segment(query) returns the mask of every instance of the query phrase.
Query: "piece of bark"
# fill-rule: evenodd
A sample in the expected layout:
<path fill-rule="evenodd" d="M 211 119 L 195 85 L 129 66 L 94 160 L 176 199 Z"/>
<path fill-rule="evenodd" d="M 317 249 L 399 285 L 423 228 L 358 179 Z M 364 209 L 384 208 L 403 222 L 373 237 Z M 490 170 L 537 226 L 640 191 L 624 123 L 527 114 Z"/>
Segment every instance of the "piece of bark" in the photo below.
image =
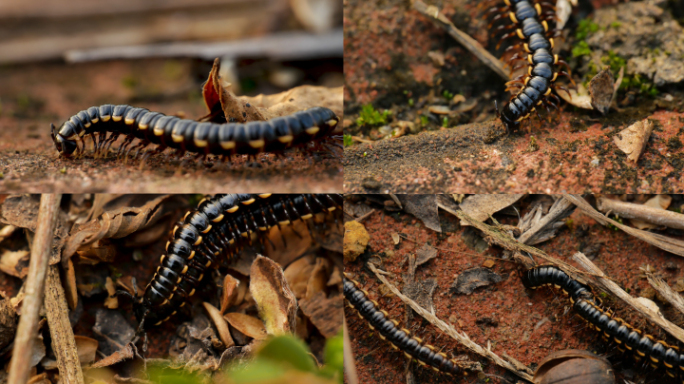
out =
<path fill-rule="evenodd" d="M 654 207 L 644 204 L 636 204 L 608 198 L 609 197 L 601 196 L 597 200 L 597 207 L 602 213 L 610 212 L 617 215 L 622 218 L 633 219 L 637 219 L 660 226 L 679 229 L 684 229 L 684 214 Z"/>
<path fill-rule="evenodd" d="M 342 325 L 341 321 L 344 315 L 343 306 L 343 300 L 341 296 L 335 296 L 328 299 L 324 292 L 319 292 L 309 299 L 305 299 L 300 302 L 300 306 L 303 312 L 324 337 L 329 338 L 337 335 Z"/>
<path fill-rule="evenodd" d="M 628 160 L 634 163 L 636 163 L 647 144 L 653 129 L 653 124 L 650 120 L 647 119 L 637 122 L 617 134 L 613 138 L 614 142 L 618 148 L 628 155 Z"/>

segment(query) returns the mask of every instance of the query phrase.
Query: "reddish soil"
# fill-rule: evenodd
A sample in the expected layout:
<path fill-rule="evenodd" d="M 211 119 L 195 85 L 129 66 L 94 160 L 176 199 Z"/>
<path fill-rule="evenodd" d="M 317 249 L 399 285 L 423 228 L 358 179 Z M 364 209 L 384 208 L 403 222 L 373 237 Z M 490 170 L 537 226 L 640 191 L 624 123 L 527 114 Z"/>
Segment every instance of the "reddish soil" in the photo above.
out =
<path fill-rule="evenodd" d="M 444 31 L 412 8 L 409 2 L 397 0 L 364 2 L 349 0 L 345 3 L 345 133 L 373 142 L 355 143 L 345 149 L 344 191 L 355 193 L 387 191 L 401 193 L 455 192 L 459 193 L 584 192 L 637 193 L 652 192 L 681 193 L 684 189 L 684 180 L 681 175 L 684 162 L 684 97 L 675 85 L 655 97 L 618 94 L 618 101 L 631 100 L 604 117 L 595 111 L 580 110 L 566 104 L 561 112 L 541 113 L 542 120 L 526 122 L 519 131 L 506 132 L 494 113 L 494 100 L 504 101 L 503 81 Z M 476 1 L 447 0 L 433 4 L 457 27 L 477 40 L 497 56 L 504 49 L 496 51 Z M 642 119 L 656 120 L 656 127 L 643 154 L 636 164 L 627 161 L 627 157 L 613 142 L 613 135 Z M 361 107 L 370 103 L 378 111 L 392 111 L 382 134 L 378 126 L 357 125 Z M 472 106 L 449 116 L 428 113 L 428 106 L 447 105 L 452 112 L 465 104 Z M 416 135 L 404 130 L 401 137 L 386 138 L 390 129 L 397 129 L 399 122 L 414 124 Z M 569 37 L 567 43 L 559 42 L 562 57 L 571 60 Z M 592 1 L 595 7 L 613 6 L 616 1 Z M 449 96 L 461 93 L 465 100 L 456 105 Z M 587 10 L 579 6 L 576 20 L 588 17 Z M 575 34 L 576 24 L 570 24 L 565 31 L 569 35 Z"/>
<path fill-rule="evenodd" d="M 390 272 L 388 279 L 401 289 L 404 284 L 403 275 L 407 270 L 407 256 L 426 244 L 440 249 L 437 257 L 417 268 L 415 280 L 436 279 L 437 287 L 433 296 L 436 315 L 483 346 L 491 345 L 493 351 L 500 355 L 507 354 L 533 369 L 545 357 L 553 352 L 568 349 L 589 350 L 608 357 L 619 376 L 635 382 L 657 383 L 668 382 L 663 371 L 655 371 L 632 365 L 630 357 L 620 356 L 612 346 L 607 347 L 595 331 L 587 329 L 584 322 L 574 315 L 568 299 L 547 289 L 533 291 L 524 289 L 519 277 L 520 267 L 513 262 L 500 259 L 502 251 L 493 245 L 480 254 L 465 244 L 464 235 L 473 230 L 461 227 L 455 217 L 440 210 L 442 234 L 426 229 L 421 221 L 405 213 L 389 213 L 379 210 L 363 221 L 371 237 L 367 251 L 354 262 L 345 264 L 346 273 L 351 273 L 380 305 L 403 325 L 448 354 L 458 356 L 465 354 L 470 360 L 483 362 L 485 376 L 479 375 L 464 380 L 470 383 L 504 383 L 495 376 L 507 377 L 508 382 L 516 382 L 516 377 L 479 357 L 465 352 L 464 348 L 423 319 L 415 314 L 411 323 L 404 324 L 404 306 L 397 297 L 381 295 L 386 291 L 364 263 L 371 257 L 381 257 L 383 270 Z M 602 226 L 576 210 L 554 239 L 537 246 L 551 256 L 568 261 L 573 253 L 600 245 L 594 263 L 634 296 L 653 297 L 653 292 L 638 268 L 649 265 L 673 287 L 684 273 L 684 260 L 640 241 L 620 231 Z M 347 309 L 346 314 L 350 327 L 351 339 L 361 383 L 406 383 L 405 359 L 369 331 L 363 320 Z M 471 268 L 481 267 L 486 260 L 483 256 L 498 258 L 491 269 L 503 278 L 502 282 L 477 289 L 470 295 L 455 295 L 449 290 L 459 274 Z M 649 324 L 609 296 L 603 299 L 607 306 L 616 309 L 619 316 L 659 337 L 672 343 L 673 339 Z M 412 364 L 412 370 L 418 383 L 441 383 L 462 382 Z M 666 318 L 680 325 L 684 322 L 682 315 L 674 315 L 669 306 L 657 300 Z M 516 225 L 517 218 L 496 213 L 495 218 L 503 224 Z M 403 240 L 396 246 L 390 236 L 392 231 L 403 234 L 416 242 Z M 518 207 L 523 215 L 527 208 L 526 199 Z M 681 237 L 682 232 L 669 230 L 667 235 Z M 680 198 L 674 207 L 683 204 Z"/>
<path fill-rule="evenodd" d="M 115 158 L 113 152 L 105 159 L 93 157 L 92 152 L 81 158 L 67 159 L 59 157 L 50 137 L 50 122 L 58 126 L 66 119 L 80 110 L 105 103 L 135 105 L 168 114 L 183 114 L 188 118 L 195 119 L 207 114 L 199 89 L 208 74 L 212 64 L 188 59 L 176 60 L 115 61 L 67 65 L 59 63 L 42 63 L 0 68 L 0 191 L 43 192 L 146 192 L 165 193 L 198 192 L 209 193 L 222 191 L 243 192 L 275 191 L 284 192 L 307 192 L 340 191 L 342 182 L 342 167 L 339 159 L 325 153 L 308 154 L 288 153 L 287 158 L 277 159 L 272 155 L 266 155 L 253 163 L 242 156 L 231 164 L 203 163 L 194 161 L 189 155 L 182 160 L 174 158 L 171 151 L 150 158 L 143 164 L 138 160 L 124 162 Z M 276 93 L 282 91 L 259 83 L 252 93 Z M 88 139 L 88 147 L 92 148 L 92 142 Z"/>

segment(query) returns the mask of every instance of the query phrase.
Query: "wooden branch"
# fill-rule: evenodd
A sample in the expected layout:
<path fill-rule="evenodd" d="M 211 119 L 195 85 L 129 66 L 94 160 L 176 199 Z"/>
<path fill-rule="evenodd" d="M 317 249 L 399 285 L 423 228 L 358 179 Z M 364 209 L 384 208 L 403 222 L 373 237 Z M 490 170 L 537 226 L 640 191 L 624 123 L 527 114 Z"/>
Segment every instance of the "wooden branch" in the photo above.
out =
<path fill-rule="evenodd" d="M 506 81 L 510 80 L 509 74 L 504 67 L 501 61 L 487 51 L 474 39 L 464 32 L 455 27 L 453 23 L 442 14 L 437 7 L 427 5 L 420 0 L 413 0 L 412 5 L 414 9 L 431 19 L 435 25 L 444 29 L 458 42 L 472 53 L 481 61 Z"/>
<path fill-rule="evenodd" d="M 652 273 L 646 271 L 645 274 L 650 285 L 657 291 L 676 309 L 681 313 L 684 314 L 684 299 L 676 292 L 661 278 L 657 277 Z"/>
<path fill-rule="evenodd" d="M 609 278 L 581 252 L 576 252 L 572 258 L 586 270 L 590 273 L 587 277 L 591 284 L 600 288 L 608 292 L 617 297 L 635 309 L 640 313 L 648 320 L 658 325 L 681 342 L 684 342 L 684 330 L 667 320 L 658 312 L 645 305 L 640 301 L 633 297 L 623 290 L 614 282 Z"/>
<path fill-rule="evenodd" d="M 45 290 L 45 306 L 48 323 L 52 340 L 52 348 L 57 360 L 60 376 L 60 382 L 68 384 L 84 384 L 84 378 L 79 358 L 73 331 L 69 319 L 69 312 L 65 294 L 61 282 L 59 274 L 58 265 L 53 265 L 49 267 Z"/>
<path fill-rule="evenodd" d="M 562 196 L 574 204 L 586 214 L 594 219 L 602 225 L 612 225 L 635 237 L 664 250 L 684 257 L 684 241 L 654 233 L 637 229 L 606 218 L 604 215 L 597 211 L 579 195 L 569 195 L 567 194 Z"/>
<path fill-rule="evenodd" d="M 611 199 L 601 196 L 597 198 L 597 206 L 598 210 L 605 213 L 612 212 L 622 218 L 642 220 L 656 225 L 679 229 L 684 229 L 684 214 L 679 213 L 663 209 L 654 208 L 646 205 L 638 204 Z"/>
<path fill-rule="evenodd" d="M 438 328 L 443 332 L 469 349 L 473 352 L 492 361 L 498 365 L 510 371 L 520 377 L 528 381 L 532 381 L 532 375 L 528 372 L 518 370 L 515 365 L 510 362 L 503 359 L 488 348 L 484 348 L 470 339 L 468 335 L 464 333 L 460 333 L 448 324 L 431 313 L 403 294 L 383 276 L 373 263 L 369 263 L 368 266 L 374 273 L 378 279 L 400 299 L 420 315 Z"/>
<path fill-rule="evenodd" d="M 32 245 L 29 266 L 29 270 L 25 284 L 25 296 L 11 360 L 9 370 L 8 383 L 24 383 L 28 381 L 30 369 L 29 363 L 32 352 L 34 339 L 38 329 L 39 311 L 43 303 L 44 289 L 54 231 L 57 219 L 59 206 L 61 199 L 61 194 L 42 194 L 37 220 L 36 231 Z"/>
<path fill-rule="evenodd" d="M 352 350 L 351 346 L 351 342 L 349 338 L 349 333 L 347 327 L 346 319 L 343 319 L 344 323 L 344 330 L 343 341 L 344 367 L 347 379 L 350 384 L 358 384 L 359 382 L 358 375 Z"/>

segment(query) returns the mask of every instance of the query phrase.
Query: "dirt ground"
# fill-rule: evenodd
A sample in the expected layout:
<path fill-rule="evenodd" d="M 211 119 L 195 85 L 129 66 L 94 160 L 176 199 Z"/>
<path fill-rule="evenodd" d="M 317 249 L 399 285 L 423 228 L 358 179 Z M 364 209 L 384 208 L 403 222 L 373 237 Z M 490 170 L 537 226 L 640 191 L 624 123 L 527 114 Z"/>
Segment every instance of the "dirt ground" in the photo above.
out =
<path fill-rule="evenodd" d="M 554 352 L 567 349 L 588 350 L 608 358 L 619 378 L 638 383 L 670 383 L 663 371 L 644 368 L 603 341 L 594 330 L 588 329 L 583 321 L 574 315 L 568 299 L 548 289 L 526 290 L 520 281 L 518 265 L 513 261 L 500 259 L 503 253 L 500 248 L 488 245 L 473 229 L 460 226 L 458 218 L 440 210 L 441 234 L 427 229 L 421 221 L 403 212 L 389 212 L 374 204 L 375 211 L 363 223 L 371 236 L 367 251 L 354 262 L 345 263 L 345 271 L 352 274 L 392 317 L 434 346 L 450 355 L 482 362 L 485 374 L 472 373 L 466 378 L 451 378 L 413 364 L 410 370 L 417 383 L 513 383 L 518 378 L 479 357 L 468 353 L 454 341 L 416 314 L 410 323 L 405 322 L 405 309 L 400 300 L 387 292 L 365 264 L 372 257 L 382 259 L 381 269 L 389 272 L 388 279 L 400 289 L 404 288 L 408 256 L 427 244 L 438 249 L 438 256 L 417 268 L 415 281 L 436 280 L 437 285 L 432 296 L 437 317 L 447 322 L 482 346 L 491 345 L 492 350 L 499 355 L 507 354 L 534 369 L 543 358 Z M 638 240 L 614 228 L 603 227 L 577 210 L 567 220 L 554 239 L 535 246 L 554 257 L 568 261 L 575 252 L 582 251 L 610 277 L 632 295 L 654 299 L 654 292 L 639 270 L 650 266 L 672 286 L 679 286 L 684 276 L 684 260 Z M 346 308 L 346 314 L 360 382 L 407 383 L 405 358 L 371 333 L 363 320 Z M 469 269 L 480 267 L 487 261 L 494 261 L 490 270 L 502 277 L 501 282 L 478 288 L 470 295 L 457 295 L 449 290 L 458 275 Z M 671 338 L 611 297 L 602 297 L 607 307 L 615 309 L 620 316 L 657 337 L 672 342 Z M 684 319 L 655 298 L 665 317 L 681 326 Z M 513 210 L 505 214 L 494 214 L 495 218 L 502 224 L 516 225 L 518 220 Z M 522 216 L 530 207 L 531 195 L 515 205 Z M 393 232 L 405 235 L 409 240 L 403 239 L 396 246 L 391 236 Z M 681 238 L 682 231 L 666 230 L 665 235 Z M 671 207 L 681 207 L 682 197 L 675 197 Z"/>
<path fill-rule="evenodd" d="M 196 162 L 189 156 L 181 160 L 173 158 L 170 151 L 150 158 L 143 164 L 138 160 L 124 162 L 115 158 L 113 153 L 106 159 L 96 158 L 90 153 L 81 158 L 71 159 L 60 158 L 50 138 L 50 123 L 60 126 L 63 121 L 82 109 L 107 103 L 136 105 L 167 114 L 184 114 L 185 118 L 197 119 L 207 113 L 201 95 L 201 85 L 208 75 L 212 63 L 187 59 L 175 60 L 160 60 L 98 62 L 68 65 L 59 62 L 0 67 L 0 192 L 142 192 L 171 193 L 194 192 L 215 193 L 220 191 L 243 192 L 273 191 L 286 192 L 319 192 L 340 191 L 342 182 L 342 167 L 340 157 L 321 152 L 311 155 L 292 152 L 284 159 L 277 159 L 272 155 L 265 155 L 255 163 L 239 157 L 231 164 L 206 163 Z M 249 88 L 248 94 L 275 93 L 282 91 L 263 80 L 267 64 L 247 62 L 243 89 Z M 312 75 L 304 77 L 303 82 L 309 84 L 324 84 L 331 79 L 322 73 L 341 71 L 341 61 L 323 60 L 302 65 L 310 67 Z"/>
<path fill-rule="evenodd" d="M 373 192 L 426 193 L 443 192 L 474 193 L 502 193 L 565 191 L 570 193 L 601 192 L 621 193 L 682 192 L 684 187 L 681 170 L 684 165 L 684 94 L 681 82 L 658 88 L 659 92 L 652 95 L 618 92 L 618 110 L 611 110 L 606 117 L 595 111 L 583 110 L 564 103 L 561 112 L 541 113 L 541 121 L 533 118 L 516 131 L 506 132 L 494 112 L 494 99 L 499 101 L 499 109 L 508 98 L 501 79 L 440 28 L 401 0 L 363 2 L 350 0 L 345 7 L 345 133 L 355 138 L 345 150 L 344 190 L 352 193 Z M 463 0 L 447 0 L 433 3 L 457 27 L 477 40 L 498 57 L 507 44 L 498 50 L 475 2 Z M 586 74 L 588 61 L 571 55 L 579 21 L 590 20 L 597 10 L 623 6 L 623 2 L 601 1 L 581 2 L 564 31 L 565 41 L 558 39 L 560 56 L 569 61 L 576 81 Z M 655 128 L 643 154 L 636 164 L 628 161 L 626 155 L 612 142 L 615 135 L 632 124 L 645 118 L 655 122 Z M 365 125 L 357 123 L 363 107 L 369 104 L 377 111 L 392 111 L 385 124 Z M 663 20 L 682 20 L 681 9 L 661 2 Z M 450 113 L 445 115 L 428 112 L 434 106 L 447 106 Z M 613 45 L 604 49 L 622 49 L 623 45 Z M 655 53 L 662 47 L 650 47 Z"/>

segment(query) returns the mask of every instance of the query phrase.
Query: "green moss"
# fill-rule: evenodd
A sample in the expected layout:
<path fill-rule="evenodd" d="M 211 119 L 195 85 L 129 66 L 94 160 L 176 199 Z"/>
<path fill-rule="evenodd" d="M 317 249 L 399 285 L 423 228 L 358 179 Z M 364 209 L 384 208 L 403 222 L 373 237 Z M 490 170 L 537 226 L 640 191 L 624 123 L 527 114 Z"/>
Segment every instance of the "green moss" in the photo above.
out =
<path fill-rule="evenodd" d="M 362 107 L 359 118 L 357 118 L 356 122 L 358 126 L 374 126 L 383 125 L 387 123 L 387 118 L 391 115 L 391 111 L 386 110 L 381 113 L 374 108 L 371 104 L 367 104 Z"/>
<path fill-rule="evenodd" d="M 442 94 L 442 95 L 446 100 L 450 100 L 453 99 L 454 95 L 454 94 L 447 90 L 444 90 Z"/>
<path fill-rule="evenodd" d="M 351 135 L 345 134 L 343 136 L 343 144 L 346 148 L 347 147 L 352 145 L 352 139 Z"/>
<path fill-rule="evenodd" d="M 421 127 L 423 127 L 427 126 L 428 122 L 428 117 L 425 115 L 421 115 L 420 117 L 420 121 Z"/>
<path fill-rule="evenodd" d="M 443 117 L 442 122 L 442 127 L 446 128 L 447 126 L 448 128 L 448 122 L 449 124 L 448 117 L 444 116 L 446 117 Z"/>
<path fill-rule="evenodd" d="M 121 79 L 122 86 L 128 89 L 134 89 L 138 84 L 139 83 L 137 78 L 132 75 L 128 75 Z"/>
<path fill-rule="evenodd" d="M 414 105 L 414 100 L 415 99 L 411 98 L 408 101 L 408 103 L 409 107 L 413 107 Z"/>
<path fill-rule="evenodd" d="M 600 28 L 598 24 L 589 19 L 584 19 L 580 21 L 575 33 L 576 39 L 584 41 L 588 35 L 597 32 Z"/>
<path fill-rule="evenodd" d="M 615 28 L 619 28 L 622 24 L 621 22 L 617 21 L 610 23 L 610 27 Z"/>
<path fill-rule="evenodd" d="M 580 41 L 572 50 L 572 57 L 590 56 L 591 54 L 591 50 L 588 45 L 585 41 Z"/>

